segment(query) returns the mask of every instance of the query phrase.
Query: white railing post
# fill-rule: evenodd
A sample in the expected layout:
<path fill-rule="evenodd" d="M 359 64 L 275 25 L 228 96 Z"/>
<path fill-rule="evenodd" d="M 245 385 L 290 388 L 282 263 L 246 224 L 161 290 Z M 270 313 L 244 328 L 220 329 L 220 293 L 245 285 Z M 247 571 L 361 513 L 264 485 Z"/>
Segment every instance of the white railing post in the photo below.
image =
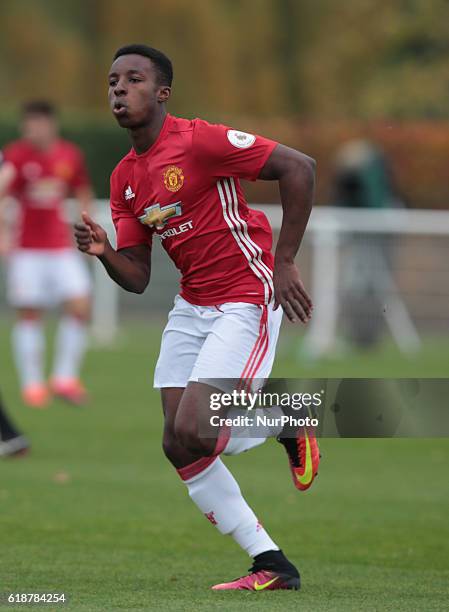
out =
<path fill-rule="evenodd" d="M 94 286 L 93 295 L 92 312 L 91 333 L 95 342 L 101 345 L 111 344 L 116 338 L 119 326 L 119 293 L 120 289 L 116 283 L 110 279 L 100 261 L 94 257 L 93 268 L 93 280 Z M 109 212 L 109 206 L 106 207 L 104 201 L 96 201 L 94 219 L 107 231 L 108 237 L 112 245 L 115 246 L 115 230 L 112 223 Z"/>
<path fill-rule="evenodd" d="M 329 223 L 324 224 L 314 230 L 310 237 L 312 249 L 312 282 L 311 293 L 313 297 L 314 309 L 310 323 L 303 343 L 300 349 L 300 354 L 316 358 L 334 349 L 337 335 L 337 323 L 339 307 L 338 299 L 339 265 L 339 235 L 337 226 L 330 219 Z"/>

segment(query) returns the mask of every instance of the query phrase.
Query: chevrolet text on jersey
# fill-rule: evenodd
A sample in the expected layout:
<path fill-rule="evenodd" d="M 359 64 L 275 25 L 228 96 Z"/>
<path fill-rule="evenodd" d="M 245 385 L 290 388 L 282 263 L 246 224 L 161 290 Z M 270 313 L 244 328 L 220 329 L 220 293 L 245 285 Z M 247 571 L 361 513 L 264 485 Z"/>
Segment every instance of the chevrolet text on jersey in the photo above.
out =
<path fill-rule="evenodd" d="M 161 241 L 168 237 L 175 236 L 188 231 L 193 228 L 193 223 L 191 220 L 184 223 L 177 227 L 170 228 L 160 234 L 158 234 Z"/>

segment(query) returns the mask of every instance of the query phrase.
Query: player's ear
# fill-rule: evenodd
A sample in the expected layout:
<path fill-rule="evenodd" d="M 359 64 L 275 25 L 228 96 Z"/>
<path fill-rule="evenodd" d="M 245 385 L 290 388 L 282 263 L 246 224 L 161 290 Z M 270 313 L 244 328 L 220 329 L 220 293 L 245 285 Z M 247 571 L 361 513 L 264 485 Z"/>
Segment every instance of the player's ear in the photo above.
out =
<path fill-rule="evenodd" d="M 163 103 L 167 101 L 170 96 L 171 92 L 171 88 L 168 86 L 161 86 L 158 91 L 157 97 L 158 101 L 158 102 Z"/>

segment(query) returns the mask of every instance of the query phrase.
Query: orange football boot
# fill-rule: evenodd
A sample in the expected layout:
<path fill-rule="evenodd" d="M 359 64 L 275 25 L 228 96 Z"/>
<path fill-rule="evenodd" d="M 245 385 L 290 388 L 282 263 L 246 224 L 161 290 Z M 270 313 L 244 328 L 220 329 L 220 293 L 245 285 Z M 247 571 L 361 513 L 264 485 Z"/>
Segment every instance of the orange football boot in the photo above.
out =
<path fill-rule="evenodd" d="M 51 380 L 50 385 L 51 391 L 55 397 L 57 397 L 71 404 L 79 406 L 83 405 L 87 402 L 88 396 L 87 391 L 79 379 L 75 378 L 55 378 Z"/>
<path fill-rule="evenodd" d="M 318 444 L 313 427 L 304 427 L 298 427 L 295 437 L 282 437 L 282 435 L 277 438 L 280 443 L 284 446 L 288 456 L 293 482 L 296 488 L 302 491 L 307 490 L 312 484 L 317 474 L 321 456 L 319 450 Z"/>
<path fill-rule="evenodd" d="M 22 393 L 22 399 L 24 404 L 32 408 L 39 409 L 46 408 L 49 400 L 49 394 L 46 384 L 36 383 L 27 386 L 23 388 Z"/>

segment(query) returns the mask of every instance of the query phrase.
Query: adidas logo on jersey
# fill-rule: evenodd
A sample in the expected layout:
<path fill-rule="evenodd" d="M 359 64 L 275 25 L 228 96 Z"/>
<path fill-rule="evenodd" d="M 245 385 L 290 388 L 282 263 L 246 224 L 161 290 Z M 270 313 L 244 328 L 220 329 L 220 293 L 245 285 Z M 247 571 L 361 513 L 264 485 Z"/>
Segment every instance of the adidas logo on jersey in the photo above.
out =
<path fill-rule="evenodd" d="M 131 186 L 128 185 L 128 186 L 125 191 L 125 199 L 128 200 L 135 198 L 135 194 L 134 193 L 132 190 Z"/>

